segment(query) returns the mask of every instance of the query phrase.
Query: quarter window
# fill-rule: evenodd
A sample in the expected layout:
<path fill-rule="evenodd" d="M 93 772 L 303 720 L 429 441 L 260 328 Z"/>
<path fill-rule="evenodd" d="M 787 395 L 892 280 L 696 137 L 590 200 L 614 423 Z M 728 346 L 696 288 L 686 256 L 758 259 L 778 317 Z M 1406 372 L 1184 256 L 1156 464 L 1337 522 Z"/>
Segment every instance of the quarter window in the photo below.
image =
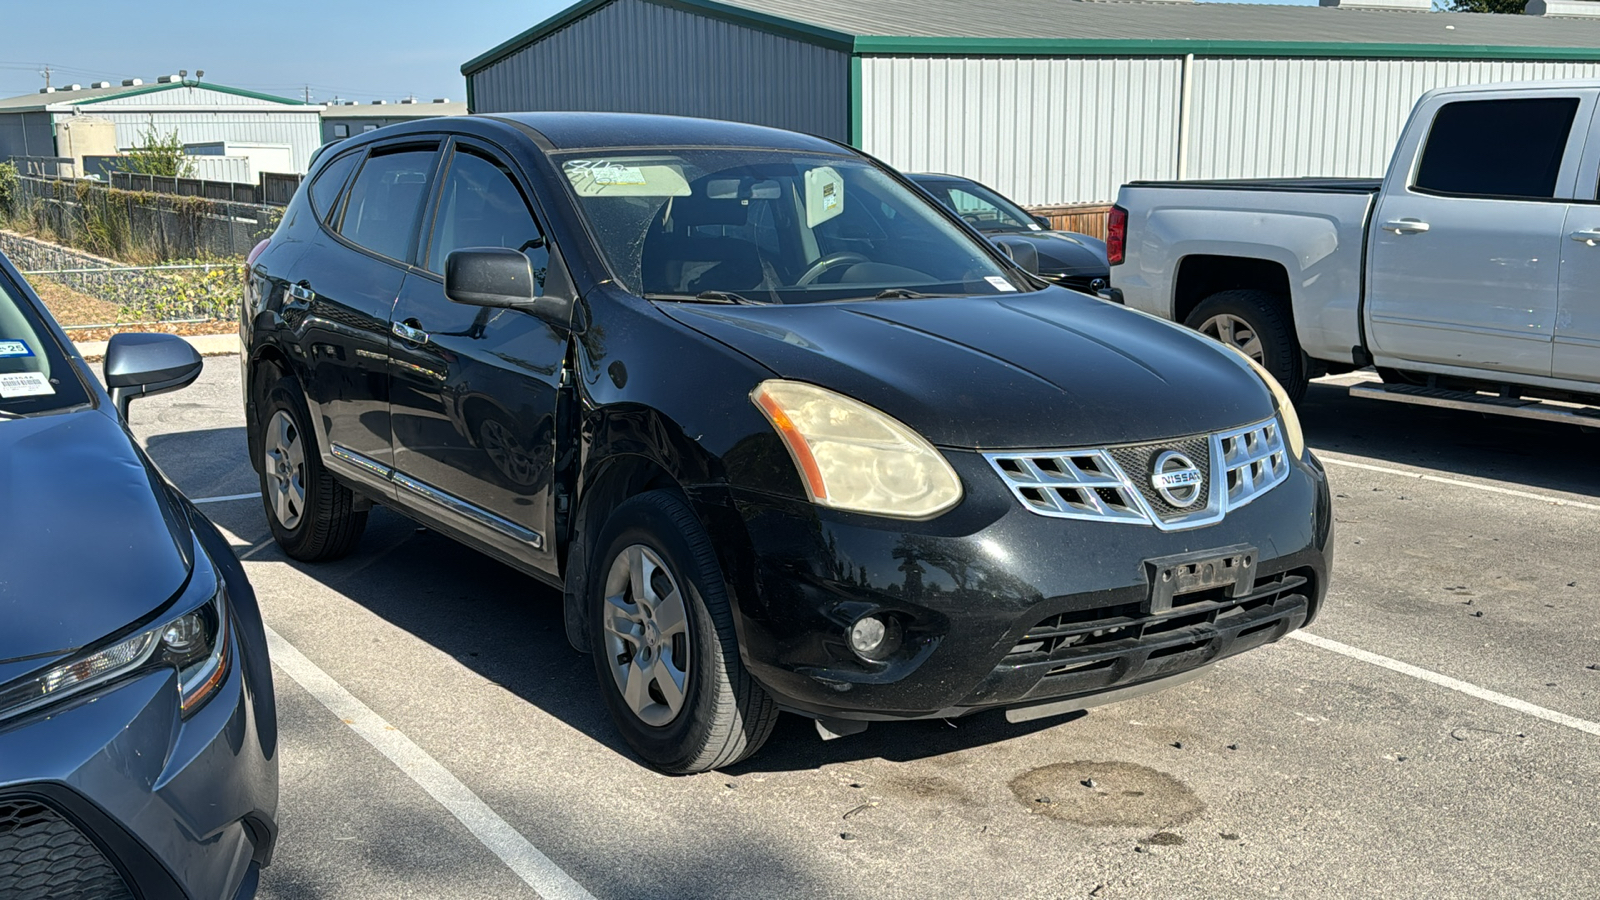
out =
<path fill-rule="evenodd" d="M 423 198 L 427 195 L 436 155 L 434 148 L 405 150 L 372 155 L 360 171 L 350 189 L 339 231 L 348 240 L 387 257 L 403 261 L 409 259 L 414 229 Z"/>
<path fill-rule="evenodd" d="M 1457 101 L 1440 108 L 1429 133 L 1414 186 L 1421 191 L 1453 195 L 1532 199 L 1553 199 L 1556 184 L 1579 99 L 1567 97 L 1499 100 Z"/>
<path fill-rule="evenodd" d="M 360 153 L 351 153 L 331 161 L 318 175 L 309 188 L 309 197 L 313 208 L 320 219 L 326 220 L 330 211 L 334 208 L 339 192 L 346 182 L 350 173 L 361 157 Z"/>
<path fill-rule="evenodd" d="M 428 270 L 442 275 L 449 252 L 466 248 L 497 247 L 522 250 L 529 255 L 540 290 L 548 263 L 548 250 L 542 246 L 534 248 L 527 245 L 538 240 L 540 232 L 528 204 L 509 169 L 503 164 L 470 148 L 460 147 L 454 153 L 442 187 L 428 255 Z"/>

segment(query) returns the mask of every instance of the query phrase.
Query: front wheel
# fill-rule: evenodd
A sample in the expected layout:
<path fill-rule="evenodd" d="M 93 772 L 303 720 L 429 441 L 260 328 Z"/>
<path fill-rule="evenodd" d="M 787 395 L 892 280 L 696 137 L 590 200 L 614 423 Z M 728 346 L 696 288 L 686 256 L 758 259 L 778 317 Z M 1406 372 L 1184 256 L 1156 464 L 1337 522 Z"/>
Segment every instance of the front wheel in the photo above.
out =
<path fill-rule="evenodd" d="M 1187 326 L 1244 353 L 1272 374 L 1292 400 L 1298 403 L 1305 393 L 1308 379 L 1307 359 L 1300 347 L 1284 302 L 1274 294 L 1258 290 L 1229 290 L 1214 294 L 1202 301 L 1185 320 Z"/>
<path fill-rule="evenodd" d="M 742 666 L 727 587 L 710 539 L 685 501 L 676 493 L 656 490 L 634 497 L 619 506 L 602 531 L 590 581 L 590 635 L 597 675 L 608 709 L 627 743 L 650 765 L 669 774 L 692 774 L 730 765 L 753 754 L 770 735 L 778 714 L 774 703 Z"/>

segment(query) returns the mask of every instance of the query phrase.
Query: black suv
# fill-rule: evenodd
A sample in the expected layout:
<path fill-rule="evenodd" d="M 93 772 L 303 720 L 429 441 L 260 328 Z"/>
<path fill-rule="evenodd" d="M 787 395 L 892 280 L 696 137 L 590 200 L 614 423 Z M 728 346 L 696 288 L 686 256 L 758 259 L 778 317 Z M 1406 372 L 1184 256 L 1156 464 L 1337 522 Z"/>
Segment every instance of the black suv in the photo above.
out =
<path fill-rule="evenodd" d="M 1312 619 L 1326 593 L 1331 519 L 1326 481 L 1279 386 L 1243 356 L 1181 328 L 1038 280 L 900 175 L 841 144 L 766 128 L 684 118 L 554 113 L 438 119 L 398 125 L 331 146 L 317 161 L 274 236 L 253 253 L 241 320 L 251 453 L 276 541 L 299 560 L 332 559 L 355 546 L 372 503 L 388 505 L 564 591 L 568 639 L 589 654 L 618 727 L 642 758 L 668 772 L 697 772 L 744 758 L 767 738 L 779 709 L 814 717 L 825 737 L 859 731 L 870 720 L 946 717 L 1003 706 L 1014 719 L 1056 714 L 1188 678 L 1205 664 L 1281 637 Z"/>

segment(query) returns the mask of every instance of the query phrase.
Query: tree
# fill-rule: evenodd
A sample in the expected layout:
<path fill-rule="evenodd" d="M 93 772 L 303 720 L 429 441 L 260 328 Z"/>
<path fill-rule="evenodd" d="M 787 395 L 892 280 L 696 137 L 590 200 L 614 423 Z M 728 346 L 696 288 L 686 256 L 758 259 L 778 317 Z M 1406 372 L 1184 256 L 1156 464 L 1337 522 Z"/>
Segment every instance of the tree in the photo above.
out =
<path fill-rule="evenodd" d="M 1526 5 L 1526 0 L 1446 0 L 1444 5 L 1449 11 L 1464 12 L 1514 14 L 1522 14 Z"/>
<path fill-rule="evenodd" d="M 124 156 L 122 164 L 125 171 L 141 174 L 170 177 L 188 178 L 193 176 L 196 170 L 196 164 L 185 152 L 183 143 L 175 129 L 165 136 L 158 133 L 152 124 L 141 136 L 141 143 L 130 149 Z"/>

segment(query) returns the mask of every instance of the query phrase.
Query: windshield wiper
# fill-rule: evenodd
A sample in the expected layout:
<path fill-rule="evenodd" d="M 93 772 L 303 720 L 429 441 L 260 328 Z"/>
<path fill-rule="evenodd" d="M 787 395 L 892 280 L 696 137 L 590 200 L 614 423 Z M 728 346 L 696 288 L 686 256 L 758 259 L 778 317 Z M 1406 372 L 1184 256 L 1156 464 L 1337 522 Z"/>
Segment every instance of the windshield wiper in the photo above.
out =
<path fill-rule="evenodd" d="M 722 291 L 705 291 L 695 295 L 666 293 L 650 293 L 645 295 L 645 299 L 658 300 L 691 301 L 726 304 L 749 305 L 771 305 L 770 303 L 751 299 L 737 293 Z"/>
<path fill-rule="evenodd" d="M 901 288 L 892 288 L 883 291 L 875 295 L 874 299 L 882 300 L 887 299 L 923 299 L 932 297 L 932 295 L 922 293 L 912 290 Z"/>
<path fill-rule="evenodd" d="M 9 419 L 23 419 L 28 417 L 24 414 L 2 410 L 0 410 L 0 420 Z"/>

